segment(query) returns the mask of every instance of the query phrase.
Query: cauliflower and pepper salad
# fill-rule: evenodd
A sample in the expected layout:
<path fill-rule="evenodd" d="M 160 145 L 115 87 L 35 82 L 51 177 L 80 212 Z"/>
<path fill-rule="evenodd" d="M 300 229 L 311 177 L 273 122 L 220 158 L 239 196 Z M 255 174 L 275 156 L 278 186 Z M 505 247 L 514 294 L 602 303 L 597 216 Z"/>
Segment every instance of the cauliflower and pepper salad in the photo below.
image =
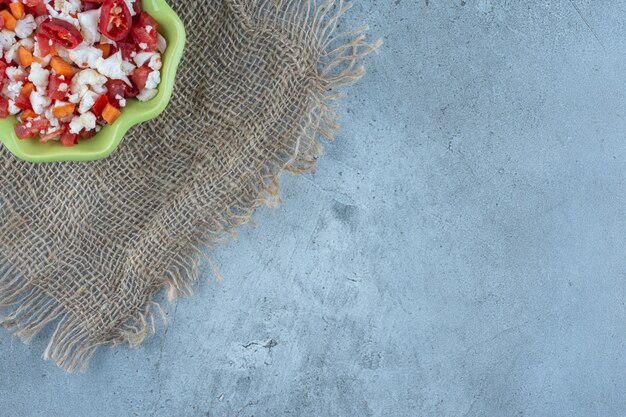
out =
<path fill-rule="evenodd" d="M 161 57 L 166 47 L 166 40 L 157 32 L 158 24 L 141 6 L 141 0 L 0 0 L 0 118 L 17 115 L 19 122 L 14 128 L 19 139 L 36 138 L 43 143 L 57 139 L 63 146 L 75 146 L 79 139 L 91 138 L 106 124 L 113 124 L 120 115 L 127 99 L 134 97 L 141 101 L 148 101 L 157 94 L 160 81 Z"/>

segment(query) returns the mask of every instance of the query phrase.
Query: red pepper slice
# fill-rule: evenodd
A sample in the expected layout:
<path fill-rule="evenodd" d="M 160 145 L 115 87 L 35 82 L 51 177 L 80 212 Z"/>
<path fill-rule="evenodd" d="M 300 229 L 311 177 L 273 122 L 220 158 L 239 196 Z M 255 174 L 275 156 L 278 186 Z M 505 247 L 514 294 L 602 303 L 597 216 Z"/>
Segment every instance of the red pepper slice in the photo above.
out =
<path fill-rule="evenodd" d="M 23 2 L 25 5 L 29 10 L 30 14 L 34 14 L 37 16 L 48 15 L 48 11 L 44 2 L 44 0 L 24 0 Z"/>
<path fill-rule="evenodd" d="M 103 34 L 112 40 L 117 41 L 124 39 L 128 34 L 132 25 L 132 19 L 130 11 L 123 0 L 105 0 L 102 6 L 99 24 L 99 28 L 102 33 Z"/>
<path fill-rule="evenodd" d="M 134 41 L 137 46 L 138 50 L 153 52 L 157 49 L 158 32 L 157 34 L 158 23 L 146 12 L 142 12 L 137 19 L 137 20 L 131 31 L 131 35 Z"/>
<path fill-rule="evenodd" d="M 32 110 L 32 106 L 29 97 L 24 95 L 20 93 L 15 99 L 15 106 L 23 110 Z"/>
<path fill-rule="evenodd" d="M 67 147 L 71 147 L 78 144 L 78 134 L 76 134 L 70 133 L 70 128 L 68 123 L 66 126 L 65 124 L 63 128 L 63 132 L 61 135 L 60 142 L 63 146 Z"/>
<path fill-rule="evenodd" d="M 64 100 L 70 91 L 71 80 L 69 80 L 65 77 L 55 74 L 50 74 L 49 78 L 48 89 L 48 95 L 51 99 L 56 100 Z"/>
<path fill-rule="evenodd" d="M 92 107 L 91 110 L 97 117 L 101 116 L 103 110 L 109 102 L 109 101 L 106 94 L 102 94 L 98 99 Z"/>
<path fill-rule="evenodd" d="M 89 139 L 95 136 L 97 132 L 96 132 L 95 128 L 93 129 L 88 131 L 84 129 L 81 131 L 79 135 L 81 139 Z"/>
<path fill-rule="evenodd" d="M 41 23 L 40 27 L 41 31 L 56 43 L 68 49 L 74 49 L 83 41 L 83 37 L 78 29 L 70 23 L 57 18 L 49 18 Z"/>
<path fill-rule="evenodd" d="M 133 84 L 140 90 L 144 89 L 149 75 L 152 71 L 152 69 L 146 65 L 141 66 L 143 67 L 139 67 L 134 70 L 131 77 Z"/>
<path fill-rule="evenodd" d="M 83 11 L 87 11 L 92 10 L 99 8 L 102 2 L 102 0 L 93 0 L 95 1 L 89 0 L 84 0 L 83 5 Z"/>
<path fill-rule="evenodd" d="M 118 96 L 123 98 L 128 97 L 129 88 L 123 81 L 119 80 L 109 79 L 105 85 L 107 89 L 107 97 L 110 104 L 119 109 L 120 108 Z"/>
<path fill-rule="evenodd" d="M 48 120 L 42 119 L 37 120 L 33 120 L 16 124 L 14 127 L 15 132 L 18 138 L 21 139 L 32 138 L 37 136 L 41 130 L 47 129 L 49 124 Z"/>
<path fill-rule="evenodd" d="M 9 117 L 8 101 L 6 98 L 2 97 L 0 97 L 0 118 L 6 118 L 8 115 Z"/>
<path fill-rule="evenodd" d="M 42 57 L 44 57 L 48 55 L 52 51 L 54 47 L 54 43 L 50 37 L 43 33 L 37 33 L 36 36 L 37 42 L 39 46 L 39 50 Z"/>

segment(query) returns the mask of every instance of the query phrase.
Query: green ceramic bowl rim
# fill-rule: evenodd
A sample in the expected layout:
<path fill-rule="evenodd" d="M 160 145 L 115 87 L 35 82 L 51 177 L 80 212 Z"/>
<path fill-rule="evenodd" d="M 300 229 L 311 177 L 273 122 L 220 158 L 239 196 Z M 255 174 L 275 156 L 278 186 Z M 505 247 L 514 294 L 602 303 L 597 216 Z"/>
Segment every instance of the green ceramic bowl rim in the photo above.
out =
<path fill-rule="evenodd" d="M 135 99 L 128 99 L 128 106 L 124 108 L 120 117 L 112 126 L 106 126 L 90 140 L 81 142 L 75 147 L 65 147 L 56 141 L 43 144 L 38 143 L 35 139 L 19 140 L 15 134 L 13 127 L 18 120 L 13 116 L 0 120 L 0 139 L 10 152 L 21 159 L 32 162 L 89 161 L 97 160 L 108 156 L 117 148 L 128 130 L 133 126 L 156 117 L 164 111 L 171 97 L 173 91 L 177 69 L 183 54 L 186 37 L 184 25 L 178 16 L 164 0 L 142 0 L 142 6 L 159 24 L 159 31 L 167 41 L 167 48 L 163 56 L 163 65 L 161 71 L 161 80 L 158 96 L 147 102 L 140 102 Z"/>

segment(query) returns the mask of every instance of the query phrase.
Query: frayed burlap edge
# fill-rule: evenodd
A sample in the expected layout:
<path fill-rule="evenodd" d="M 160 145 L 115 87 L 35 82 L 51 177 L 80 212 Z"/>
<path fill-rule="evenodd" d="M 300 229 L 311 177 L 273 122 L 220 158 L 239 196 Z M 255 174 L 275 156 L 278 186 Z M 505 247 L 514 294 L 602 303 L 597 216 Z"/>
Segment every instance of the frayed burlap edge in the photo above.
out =
<path fill-rule="evenodd" d="M 105 338 L 94 338 L 83 324 L 80 311 L 75 311 L 61 300 L 54 299 L 28 280 L 7 261 L 0 271 L 0 308 L 11 312 L 0 319 L 2 325 L 14 331 L 16 336 L 28 342 L 49 325 L 57 323 L 44 354 L 44 358 L 53 360 L 57 365 L 69 372 L 84 371 L 98 347 L 108 344 L 116 345 L 126 343 L 134 347 L 139 346 L 148 334 L 155 331 L 155 318 L 158 313 L 165 322 L 165 316 L 159 304 L 153 300 L 157 293 L 166 288 L 168 301 L 174 302 L 178 296 L 191 294 L 201 260 L 206 259 L 217 277 L 221 277 L 206 254 L 207 249 L 224 240 L 226 235 L 234 235 L 234 229 L 250 221 L 255 210 L 263 205 L 274 207 L 280 203 L 280 178 L 283 172 L 298 174 L 313 170 L 322 149 L 319 139 L 332 140 L 339 126 L 337 109 L 334 102 L 344 95 L 337 90 L 361 78 L 365 69 L 357 63 L 378 48 L 382 42 L 367 42 L 365 33 L 367 26 L 348 32 L 336 33 L 338 20 L 352 5 L 330 0 L 320 5 L 318 0 L 289 1 L 263 0 L 250 6 L 236 5 L 234 0 L 230 0 L 232 6 L 251 19 L 259 19 L 281 25 L 295 35 L 296 39 L 314 46 L 317 57 L 317 75 L 307 88 L 311 98 L 311 108 L 298 129 L 273 160 L 269 161 L 263 174 L 258 177 L 255 185 L 258 195 L 251 203 L 233 208 L 212 222 L 215 226 L 194 242 L 190 242 L 190 250 L 184 253 L 172 253 L 172 268 L 164 272 L 163 279 L 151 288 L 142 308 L 133 315 L 120 321 L 114 332 Z"/>

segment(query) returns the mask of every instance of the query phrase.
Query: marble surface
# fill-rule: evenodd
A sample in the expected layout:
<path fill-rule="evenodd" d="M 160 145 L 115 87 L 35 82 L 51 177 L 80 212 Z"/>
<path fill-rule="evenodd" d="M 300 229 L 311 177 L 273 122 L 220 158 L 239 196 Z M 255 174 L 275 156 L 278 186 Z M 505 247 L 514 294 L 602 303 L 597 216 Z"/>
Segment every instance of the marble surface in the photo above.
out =
<path fill-rule="evenodd" d="M 610 1 L 361 0 L 342 23 L 343 29 L 369 22 L 371 36 L 386 41 L 378 54 L 367 59 L 368 73 L 342 103 L 343 127 L 335 142 L 328 143 L 316 173 L 282 179 L 284 204 L 277 209 L 261 209 L 255 217 L 257 227 L 243 227 L 238 236 L 211 253 L 225 281 L 219 284 L 206 264 L 193 296 L 166 308 L 170 323 L 138 349 L 105 349 L 99 352 L 86 375 L 68 375 L 40 359 L 46 340 L 39 337 L 28 347 L 0 330 L 0 416 L 392 416 L 626 416 L 626 261 L 624 256 L 626 191 L 626 5 Z"/>

